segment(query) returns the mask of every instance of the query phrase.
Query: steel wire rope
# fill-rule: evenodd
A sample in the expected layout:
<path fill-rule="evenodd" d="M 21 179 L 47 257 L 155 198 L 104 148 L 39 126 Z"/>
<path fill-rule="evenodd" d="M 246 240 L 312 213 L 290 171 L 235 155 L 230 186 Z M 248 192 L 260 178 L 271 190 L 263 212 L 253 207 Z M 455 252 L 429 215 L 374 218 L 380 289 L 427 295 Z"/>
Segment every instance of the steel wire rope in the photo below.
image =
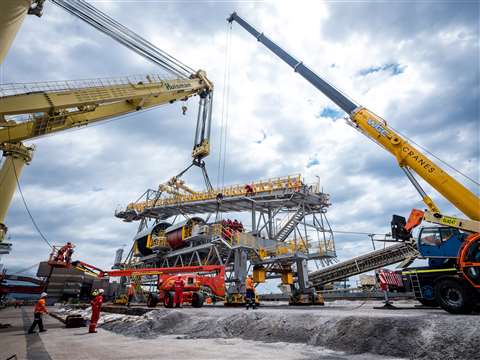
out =
<path fill-rule="evenodd" d="M 98 11 L 95 12 L 102 14 L 104 17 L 88 10 L 83 10 L 83 13 L 77 8 L 67 3 L 55 0 L 51 1 L 62 7 L 68 12 L 104 33 L 144 57 L 160 65 L 169 71 L 185 77 L 185 74 L 181 73 L 170 64 L 158 58 L 157 59 L 143 47 L 143 49 L 131 39 L 130 40 L 124 36 L 121 35 L 121 31 L 118 31 L 118 26 L 116 32 L 112 29 L 112 25 L 108 26 L 107 16 Z M 78 6 L 83 6 L 84 4 L 77 3 Z"/>
<path fill-rule="evenodd" d="M 43 241 L 51 248 L 53 248 L 53 247 L 38 226 L 29 208 L 23 193 L 19 180 L 18 175 L 13 158 L 12 156 L 10 159 L 12 164 L 12 168 L 14 173 L 18 189 L 20 194 L 26 211 L 29 216 L 32 223 L 35 229 L 36 229 L 40 236 Z M 10 130 L 8 127 L 7 133 L 9 138 L 10 138 Z"/>
<path fill-rule="evenodd" d="M 24 273 L 23 274 L 27 271 L 34 268 L 35 267 L 39 265 L 38 261 L 37 263 L 34 264 L 28 267 L 17 271 L 11 274 L 8 275 L 15 275 L 20 274 Z"/>
<path fill-rule="evenodd" d="M 467 179 L 477 186 L 480 186 L 480 183 L 470 177 L 450 164 L 439 157 L 432 152 L 427 148 L 416 142 L 415 141 L 391 126 L 389 127 L 392 128 L 392 129 L 412 143 L 420 148 L 427 153 L 432 156 L 443 164 L 459 174 Z"/>
<path fill-rule="evenodd" d="M 221 111 L 220 137 L 220 144 L 218 154 L 217 182 L 217 188 L 220 188 L 221 170 L 222 155 L 223 143 L 224 119 L 225 105 L 226 94 L 227 78 L 227 66 L 229 50 L 228 41 L 229 35 L 229 31 L 231 31 L 231 26 L 227 25 L 227 30 L 225 34 L 225 50 L 224 63 L 223 86 L 222 102 Z"/>
<path fill-rule="evenodd" d="M 157 56 L 163 57 L 184 72 L 183 76 L 188 77 L 196 72 L 195 70 L 184 64 L 182 62 L 171 55 L 160 49 L 147 40 L 143 38 L 139 35 L 123 25 L 99 10 L 95 8 L 86 2 L 82 2 L 86 7 L 97 13 L 102 15 L 105 21 L 117 29 L 120 33 L 124 33 L 135 41 L 143 46 L 144 51 L 150 50 L 152 52 L 157 53 Z"/>
<path fill-rule="evenodd" d="M 176 65 L 182 68 L 185 72 L 189 73 L 193 73 L 196 71 L 192 68 L 191 68 L 173 56 L 162 50 L 154 45 L 150 42 L 128 28 L 106 14 L 97 9 L 87 2 L 80 0 L 85 6 L 93 11 L 95 11 L 100 14 L 109 22 L 116 26 L 121 30 L 138 41 L 143 44 L 147 47 L 159 53 L 163 56 L 172 61 Z"/>
<path fill-rule="evenodd" d="M 99 30 L 138 54 L 163 67 L 168 71 L 177 75 L 183 78 L 187 78 L 194 73 L 194 70 L 180 62 L 180 61 L 167 53 L 161 50 L 129 29 L 114 20 L 107 15 L 82 0 L 71 2 L 60 0 L 50 0 L 54 3 L 73 15 Z"/>
<path fill-rule="evenodd" d="M 117 33 L 113 30 L 100 22 L 103 20 L 97 20 L 86 14 L 76 12 L 75 9 L 70 9 L 67 4 L 65 8 L 67 11 L 94 27 L 98 30 L 104 33 L 133 51 L 162 67 L 169 72 L 178 76 L 185 78 L 185 74 L 183 74 L 166 62 L 158 58 L 153 55 L 148 53 L 145 49 L 140 48 L 139 46 L 124 38 L 119 37 Z"/>
<path fill-rule="evenodd" d="M 388 235 L 390 234 L 382 233 L 375 233 L 359 232 L 353 231 L 335 230 L 329 230 L 334 233 L 335 233 L 360 235 Z"/>
<path fill-rule="evenodd" d="M 225 185 L 225 175 L 226 161 L 228 145 L 228 141 L 229 109 L 230 88 L 231 68 L 231 61 L 232 55 L 231 57 L 232 39 L 232 27 L 230 23 L 228 43 L 229 49 L 229 53 L 227 65 L 227 71 L 226 92 L 225 115 L 225 119 L 224 142 L 224 147 L 222 171 L 222 189 Z"/>

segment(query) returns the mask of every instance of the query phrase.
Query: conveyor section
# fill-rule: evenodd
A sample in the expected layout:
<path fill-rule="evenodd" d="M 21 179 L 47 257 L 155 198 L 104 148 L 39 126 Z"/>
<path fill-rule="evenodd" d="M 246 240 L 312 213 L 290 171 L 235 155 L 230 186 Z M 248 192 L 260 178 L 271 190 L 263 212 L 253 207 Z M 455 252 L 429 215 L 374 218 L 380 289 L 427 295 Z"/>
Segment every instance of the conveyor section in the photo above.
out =
<path fill-rule="evenodd" d="M 377 250 L 367 254 L 339 263 L 321 270 L 310 273 L 309 278 L 315 287 L 334 281 L 346 278 L 379 268 L 397 263 L 407 259 L 416 257 L 418 253 L 416 249 L 413 245 L 406 243 L 399 243 L 381 250 Z"/>

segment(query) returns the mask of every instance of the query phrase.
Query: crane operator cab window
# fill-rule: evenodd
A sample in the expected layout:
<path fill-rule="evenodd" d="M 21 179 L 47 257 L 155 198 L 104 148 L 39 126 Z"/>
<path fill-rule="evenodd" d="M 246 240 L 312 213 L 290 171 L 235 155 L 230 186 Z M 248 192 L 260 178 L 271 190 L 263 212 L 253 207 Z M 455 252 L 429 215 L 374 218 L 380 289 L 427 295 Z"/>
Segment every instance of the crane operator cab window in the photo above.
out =
<path fill-rule="evenodd" d="M 441 234 L 438 228 L 423 228 L 420 234 L 420 245 L 435 246 L 440 246 L 442 242 Z"/>
<path fill-rule="evenodd" d="M 465 235 L 457 229 L 446 227 L 429 227 L 422 229 L 419 236 L 418 247 L 422 256 L 432 258 L 432 257 L 441 258 L 455 258 L 458 256 L 458 252 Z"/>
<path fill-rule="evenodd" d="M 467 252 L 465 256 L 464 262 L 467 263 L 465 267 L 464 271 L 466 275 L 476 286 L 480 286 L 480 239 L 470 245 L 470 247 Z"/>

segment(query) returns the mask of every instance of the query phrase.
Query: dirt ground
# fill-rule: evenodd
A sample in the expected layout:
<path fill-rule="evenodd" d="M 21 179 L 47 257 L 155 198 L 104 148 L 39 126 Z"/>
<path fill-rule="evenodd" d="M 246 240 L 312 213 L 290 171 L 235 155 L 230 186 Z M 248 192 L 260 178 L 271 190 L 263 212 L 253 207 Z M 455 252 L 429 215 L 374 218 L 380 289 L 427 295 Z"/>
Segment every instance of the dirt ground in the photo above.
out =
<path fill-rule="evenodd" d="M 9 308 L 0 311 L 0 323 L 11 325 L 0 330 L 0 359 L 4 360 L 15 355 L 16 359 L 49 360 L 53 359 L 86 360 L 158 359 L 181 360 L 217 360 L 251 359 L 274 360 L 284 359 L 291 360 L 296 359 L 315 360 L 393 360 L 393 357 L 385 357 L 368 354 L 350 355 L 344 353 L 302 343 L 276 342 L 267 342 L 255 340 L 245 340 L 239 337 L 229 338 L 204 338 L 200 339 L 189 336 L 175 335 L 157 335 L 151 334 L 147 337 L 127 336 L 100 328 L 96 334 L 88 334 L 88 328 L 66 329 L 62 322 L 48 316 L 43 319 L 48 332 L 30 335 L 25 333 L 32 320 L 32 308 L 26 307 L 22 309 Z M 118 322 L 127 319 L 122 315 L 118 316 L 105 314 L 103 321 L 107 323 L 115 318 Z M 145 320 L 135 316 L 138 326 Z M 179 314 L 179 310 L 172 310 L 171 314 Z M 131 318 L 128 322 L 132 323 L 135 319 Z M 187 311 L 193 309 L 181 309 Z"/>
<path fill-rule="evenodd" d="M 274 304 L 249 311 L 239 308 L 226 308 L 222 306 L 207 306 L 201 309 L 186 308 L 178 309 L 169 309 L 159 308 L 140 316 L 132 316 L 116 314 L 104 314 L 101 327 L 113 333 L 144 340 L 153 339 L 163 336 L 176 336 L 183 341 L 205 339 L 216 342 L 223 341 L 246 341 L 261 344 L 264 349 L 282 349 L 280 359 L 355 359 L 361 356 L 371 359 L 383 356 L 391 358 L 426 359 L 480 359 L 479 346 L 480 342 L 479 315 L 463 316 L 451 315 L 440 309 L 423 309 L 414 308 L 414 303 L 404 302 L 396 303 L 400 310 L 374 310 L 373 307 L 381 304 L 372 302 L 345 302 L 330 303 L 323 307 L 292 307 L 282 304 Z M 306 353 L 298 350 L 295 346 L 305 349 Z M 83 313 L 88 317 L 88 309 Z M 333 351 L 329 355 L 324 351 Z"/>

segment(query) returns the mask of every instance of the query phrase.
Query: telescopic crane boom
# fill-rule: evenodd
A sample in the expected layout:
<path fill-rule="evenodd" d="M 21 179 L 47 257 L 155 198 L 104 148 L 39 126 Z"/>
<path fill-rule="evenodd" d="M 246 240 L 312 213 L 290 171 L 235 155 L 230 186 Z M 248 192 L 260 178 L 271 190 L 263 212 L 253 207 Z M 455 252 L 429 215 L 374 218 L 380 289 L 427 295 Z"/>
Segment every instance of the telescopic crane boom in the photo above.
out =
<path fill-rule="evenodd" d="M 440 167 L 392 129 L 388 125 L 386 121 L 365 108 L 357 104 L 320 77 L 305 65 L 286 52 L 262 33 L 259 32 L 234 12 L 230 16 L 227 21 L 231 23 L 235 21 L 287 64 L 330 99 L 338 106 L 348 114 L 347 122 L 395 156 L 401 168 L 417 190 L 430 211 L 435 214 L 439 214 L 440 210 L 438 207 L 422 188 L 413 175 L 412 170 L 420 176 L 455 206 L 472 220 L 480 221 L 480 199 L 473 193 L 444 171 Z"/>

